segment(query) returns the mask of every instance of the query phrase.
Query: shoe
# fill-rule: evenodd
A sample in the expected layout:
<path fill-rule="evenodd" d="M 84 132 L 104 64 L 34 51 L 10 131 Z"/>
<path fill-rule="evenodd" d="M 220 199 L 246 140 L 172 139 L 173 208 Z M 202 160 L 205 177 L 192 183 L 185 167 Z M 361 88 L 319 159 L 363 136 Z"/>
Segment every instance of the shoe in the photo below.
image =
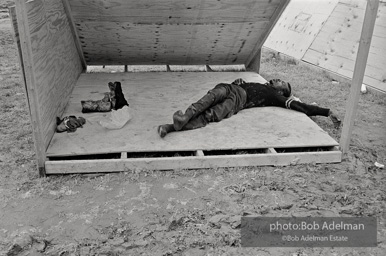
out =
<path fill-rule="evenodd" d="M 160 137 L 163 138 L 169 133 L 173 131 L 175 131 L 173 124 L 166 124 L 158 126 L 158 130 L 157 130 Z"/>
<path fill-rule="evenodd" d="M 82 109 L 82 113 L 99 112 L 106 112 L 111 111 L 111 102 L 102 100 L 92 101 L 94 100 L 88 100 L 86 101 L 81 101 Z"/>
<path fill-rule="evenodd" d="M 104 95 L 104 98 L 101 100 L 104 102 L 111 102 L 111 97 L 110 93 L 106 92 Z"/>
<path fill-rule="evenodd" d="M 112 100 L 112 109 L 117 110 L 122 108 L 125 106 L 129 106 L 128 102 L 126 100 L 122 91 L 121 83 L 119 82 L 113 82 L 115 83 L 109 82 L 108 85 L 111 92 L 110 92 L 112 96 L 111 98 Z"/>
<path fill-rule="evenodd" d="M 86 122 L 86 120 L 82 117 L 78 117 L 78 118 L 74 116 L 67 116 L 62 119 L 61 120 L 58 116 L 56 119 L 57 119 L 57 126 L 56 131 L 59 133 L 66 131 L 69 132 L 74 132 L 80 127 L 81 129 Z"/>
<path fill-rule="evenodd" d="M 115 109 L 116 103 L 116 96 L 115 92 L 116 88 L 116 83 L 109 82 L 108 85 L 110 92 L 106 94 L 109 94 L 109 100 L 111 103 L 112 110 L 113 109 Z"/>
<path fill-rule="evenodd" d="M 176 131 L 180 131 L 184 125 L 188 122 L 187 118 L 186 118 L 181 110 L 179 110 L 173 114 L 173 124 Z"/>
<path fill-rule="evenodd" d="M 179 131 L 193 118 L 195 111 L 194 107 L 190 106 L 186 111 L 184 115 L 181 109 L 174 113 L 173 118 L 174 129 L 177 131 Z"/>
<path fill-rule="evenodd" d="M 181 129 L 184 130 L 191 130 L 200 128 L 204 127 L 209 123 L 207 119 L 206 120 L 205 115 L 202 114 L 189 120 L 189 122 Z"/>

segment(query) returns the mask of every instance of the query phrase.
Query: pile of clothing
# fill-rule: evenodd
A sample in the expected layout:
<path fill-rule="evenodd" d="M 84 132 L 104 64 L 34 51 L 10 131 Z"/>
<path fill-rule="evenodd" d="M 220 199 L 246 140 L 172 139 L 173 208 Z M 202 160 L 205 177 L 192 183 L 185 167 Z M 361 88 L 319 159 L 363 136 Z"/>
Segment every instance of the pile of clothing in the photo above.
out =
<path fill-rule="evenodd" d="M 110 118 L 106 120 L 102 120 L 98 123 L 104 127 L 108 129 L 119 129 L 123 127 L 131 118 L 129 110 L 129 105 L 124 96 L 122 90 L 121 83 L 116 81 L 117 82 L 109 82 L 108 84 L 109 92 L 104 93 L 104 97 L 100 100 L 81 100 L 82 109 L 82 113 L 101 112 L 111 112 Z M 78 128 L 82 128 L 86 121 L 83 117 L 67 116 L 61 119 L 57 116 L 57 126 L 56 131 L 60 133 L 65 131 L 70 132 L 75 132 Z"/>
<path fill-rule="evenodd" d="M 105 93 L 104 98 L 100 100 L 95 101 L 93 100 L 89 100 L 81 101 L 82 107 L 82 113 L 99 112 L 108 112 L 112 110 L 117 110 L 129 105 L 124 96 L 120 82 L 109 82 L 108 85 L 110 91 Z"/>

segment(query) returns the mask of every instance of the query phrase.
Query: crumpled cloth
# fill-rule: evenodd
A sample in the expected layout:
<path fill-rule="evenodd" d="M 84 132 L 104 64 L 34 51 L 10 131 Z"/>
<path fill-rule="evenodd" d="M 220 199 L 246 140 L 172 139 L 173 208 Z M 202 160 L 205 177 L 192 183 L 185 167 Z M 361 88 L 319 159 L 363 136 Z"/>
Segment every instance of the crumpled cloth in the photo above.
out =
<path fill-rule="evenodd" d="M 110 116 L 107 120 L 103 120 L 99 121 L 100 125 L 105 128 L 108 129 L 120 129 L 124 126 L 131 120 L 132 116 L 130 113 L 129 108 L 128 106 L 125 106 L 120 109 L 111 111 Z"/>
<path fill-rule="evenodd" d="M 56 131 L 59 133 L 66 131 L 69 133 L 74 132 L 80 127 L 81 128 L 83 128 L 83 126 L 86 122 L 86 120 L 82 117 L 71 116 L 67 116 L 62 119 L 61 120 L 58 116 L 56 119 L 57 119 L 57 124 Z"/>

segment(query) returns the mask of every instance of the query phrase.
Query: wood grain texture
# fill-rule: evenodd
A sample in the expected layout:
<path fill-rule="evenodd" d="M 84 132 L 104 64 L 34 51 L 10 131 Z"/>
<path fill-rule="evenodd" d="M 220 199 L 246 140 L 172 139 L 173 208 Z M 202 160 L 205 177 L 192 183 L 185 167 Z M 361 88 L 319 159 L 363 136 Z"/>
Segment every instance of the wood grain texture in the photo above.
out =
<path fill-rule="evenodd" d="M 316 163 L 337 163 L 341 162 L 341 151 L 328 151 L 326 152 L 301 152 L 297 153 L 265 154 L 235 155 L 209 156 L 175 157 L 153 158 L 119 159 L 103 160 L 51 161 L 46 161 L 46 170 L 48 174 L 92 173 L 105 172 L 115 172 L 133 170 L 178 170 L 204 168 L 235 167 L 256 166 L 281 166 L 297 164 Z"/>
<path fill-rule="evenodd" d="M 357 0 L 340 0 L 314 1 L 292 0 L 281 16 L 277 24 L 270 34 L 264 46 L 287 55 L 322 68 L 330 72 L 338 74 L 348 78 L 352 78 L 359 42 L 361 28 L 363 23 L 366 4 L 367 1 Z M 367 64 L 364 79 L 364 83 L 380 91 L 386 92 L 386 70 L 383 68 L 386 64 L 386 2 L 381 2 L 379 7 Z"/>
<path fill-rule="evenodd" d="M 89 22 L 77 24 L 86 61 L 91 65 L 107 64 L 136 65 L 144 65 L 148 64 L 155 65 L 159 64 L 182 65 L 193 65 L 212 64 L 216 65 L 237 64 L 244 64 L 246 59 L 250 53 L 250 49 L 253 48 L 260 35 L 264 30 L 267 22 L 260 22 L 251 24 L 247 23 L 215 24 L 200 24 L 192 26 L 191 24 L 167 25 L 148 24 L 134 25 L 127 23 L 120 23 L 120 27 L 113 22 Z M 237 37 L 233 38 L 236 33 Z"/>
<path fill-rule="evenodd" d="M 312 1 L 294 0 L 290 2 L 265 42 L 265 46 L 276 51 L 280 52 L 298 59 L 302 59 L 302 58 L 315 39 L 337 4 L 339 0 L 323 1 Z"/>
<path fill-rule="evenodd" d="M 238 1 L 196 0 L 189 1 L 169 0 L 156 0 L 134 1 L 118 0 L 112 1 L 90 0 L 68 0 L 87 63 L 91 65 L 105 65 L 160 64 L 183 65 L 216 64 L 220 65 L 233 64 L 245 64 L 247 59 L 253 54 L 257 53 L 256 43 L 264 41 L 263 37 L 273 24 L 272 20 L 282 7 L 282 0 L 242 0 Z"/>
<path fill-rule="evenodd" d="M 350 90 L 350 94 L 347 103 L 345 118 L 344 119 L 342 132 L 340 142 L 340 146 L 343 153 L 347 153 L 349 146 L 356 114 L 358 107 L 358 103 L 365 70 L 373 33 L 379 5 L 379 0 L 370 0 L 367 2 L 367 6 L 359 44 L 359 47 L 354 70 L 354 73 Z"/>
<path fill-rule="evenodd" d="M 364 21 L 366 1 L 354 0 L 341 0 L 338 4 L 314 41 L 307 51 L 302 60 L 347 77 L 353 77 L 356 58 L 357 56 L 361 30 L 362 25 Z M 386 92 L 386 71 L 384 67 L 386 64 L 386 7 L 386 3 L 382 3 L 379 7 L 370 49 L 364 78 L 363 82 L 379 90 Z"/>
<path fill-rule="evenodd" d="M 63 112 L 76 81 L 82 71 L 82 67 L 64 8 L 61 0 L 53 0 L 47 1 L 38 0 L 26 2 L 27 15 L 25 19 L 19 22 L 27 22 L 29 26 L 29 39 L 31 43 L 32 59 L 34 76 L 36 80 L 34 84 L 27 84 L 27 86 L 32 86 L 37 99 L 32 108 L 36 108 L 39 114 L 37 117 L 41 125 L 37 130 L 43 138 L 43 148 L 47 147 L 54 133 L 56 125 L 56 116 L 60 116 Z M 28 98 L 32 98 L 31 93 Z"/>
<path fill-rule="evenodd" d="M 225 22 L 229 23 L 236 22 L 253 22 L 259 19 L 267 19 L 281 2 L 281 0 L 240 0 L 236 2 L 232 0 L 225 0 L 221 1 L 213 0 L 191 0 L 187 1 L 169 0 L 145 0 L 141 1 L 125 0 L 106 1 L 100 0 L 69 0 L 74 18 L 81 21 L 89 20 L 121 22 L 126 21 L 139 24 L 143 24 L 148 23 L 152 24 L 203 23 L 218 23 Z"/>
<path fill-rule="evenodd" d="M 82 155 L 103 153 L 122 152 L 187 151 L 225 149 L 286 148 L 295 147 L 332 146 L 339 144 L 304 114 L 280 108 L 260 108 L 244 110 L 230 118 L 217 123 L 211 123 L 207 127 L 191 131 L 177 132 L 169 134 L 162 140 L 157 133 L 158 125 L 172 122 L 172 114 L 179 109 L 184 110 L 192 103 L 202 97 L 210 89 L 220 82 L 231 82 L 240 77 L 247 81 L 266 81 L 254 72 L 154 72 L 148 73 L 83 74 L 81 76 L 72 94 L 64 115 L 70 115 L 83 116 L 87 121 L 86 125 L 74 133 L 67 133 L 55 134 L 53 139 L 47 151 L 48 156 Z M 103 98 L 103 93 L 108 91 L 107 83 L 111 81 L 121 81 L 124 94 L 130 105 L 132 118 L 126 126 L 119 130 L 106 130 L 97 122 L 109 117 L 110 113 L 100 113 L 82 114 L 80 101 L 90 99 L 96 100 Z"/>
<path fill-rule="evenodd" d="M 36 89 L 37 85 L 36 80 L 35 67 L 33 57 L 30 26 L 27 21 L 28 9 L 25 1 L 17 1 L 14 15 L 11 17 L 16 18 L 16 24 L 14 24 L 15 31 L 15 35 L 18 35 L 19 43 L 19 58 L 22 63 L 22 67 L 26 91 L 28 96 L 28 104 L 31 120 L 31 124 L 33 132 L 33 136 L 38 170 L 41 175 L 45 175 L 44 171 L 40 173 L 44 165 L 46 158 L 44 135 L 40 132 L 42 129 L 42 123 L 40 118 L 41 114 L 39 107 L 38 109 L 39 100 L 37 96 Z"/>
<path fill-rule="evenodd" d="M 83 69 L 84 70 L 88 69 L 87 68 L 87 65 L 85 60 L 81 44 L 80 45 L 80 40 L 74 23 L 73 20 L 71 9 L 70 4 L 69 6 L 68 0 L 62 0 L 63 6 L 67 16 L 68 21 L 74 40 L 79 56 Z"/>
<path fill-rule="evenodd" d="M 261 33 L 259 38 L 255 43 L 255 45 L 245 63 L 247 67 L 256 66 L 256 61 L 260 59 L 260 52 L 262 47 L 268 36 L 274 27 L 278 20 L 290 1 L 291 0 L 282 0 L 276 8 L 269 20 L 269 22 L 265 30 Z"/>

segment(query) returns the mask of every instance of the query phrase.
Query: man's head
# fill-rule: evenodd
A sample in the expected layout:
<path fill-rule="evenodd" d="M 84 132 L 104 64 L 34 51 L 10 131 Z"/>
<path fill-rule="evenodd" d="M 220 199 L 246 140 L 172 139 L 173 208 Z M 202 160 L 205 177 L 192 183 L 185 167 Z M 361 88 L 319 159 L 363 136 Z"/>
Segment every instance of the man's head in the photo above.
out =
<path fill-rule="evenodd" d="M 292 92 L 292 90 L 290 84 L 284 81 L 282 81 L 279 79 L 273 79 L 269 81 L 269 85 L 271 85 L 279 94 L 284 96 L 286 97 L 290 97 Z"/>

